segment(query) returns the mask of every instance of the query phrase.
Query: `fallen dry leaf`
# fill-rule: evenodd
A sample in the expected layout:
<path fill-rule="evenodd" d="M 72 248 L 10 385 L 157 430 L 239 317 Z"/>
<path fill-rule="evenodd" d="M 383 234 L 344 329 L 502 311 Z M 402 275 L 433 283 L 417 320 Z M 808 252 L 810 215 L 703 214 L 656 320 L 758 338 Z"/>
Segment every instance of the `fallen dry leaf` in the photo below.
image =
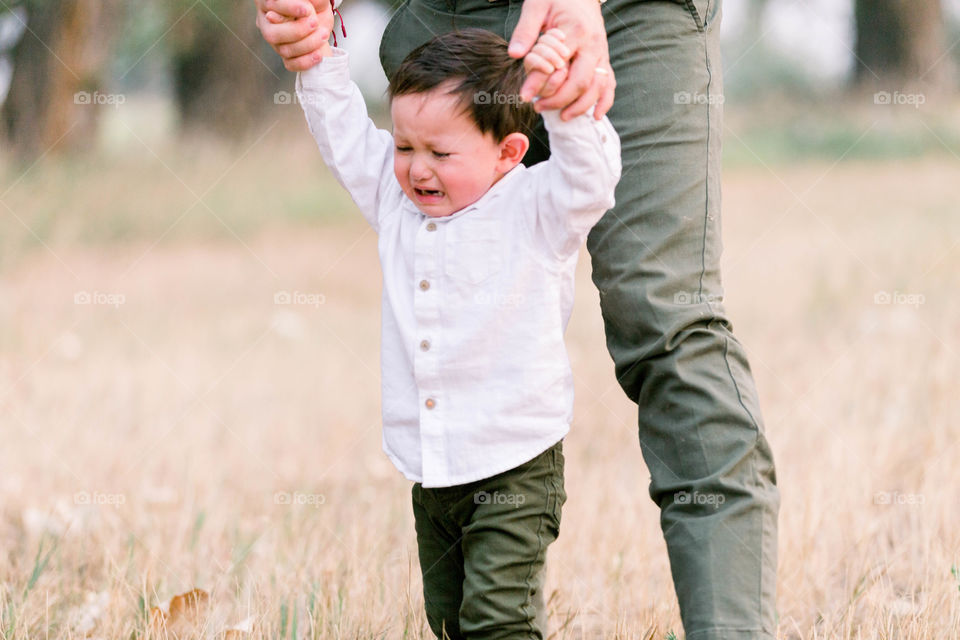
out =
<path fill-rule="evenodd" d="M 179 639 L 198 638 L 203 636 L 203 628 L 209 601 L 209 594 L 201 589 L 194 589 L 188 592 L 174 596 L 171 600 L 166 612 L 162 607 L 152 607 L 150 617 L 150 625 L 152 632 L 164 632 Z"/>

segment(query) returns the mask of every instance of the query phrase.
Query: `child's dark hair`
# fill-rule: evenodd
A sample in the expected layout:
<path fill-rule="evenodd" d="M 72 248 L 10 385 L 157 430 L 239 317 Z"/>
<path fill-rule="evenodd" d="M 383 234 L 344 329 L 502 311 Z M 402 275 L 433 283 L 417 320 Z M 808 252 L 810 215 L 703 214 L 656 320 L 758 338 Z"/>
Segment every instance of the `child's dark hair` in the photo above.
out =
<path fill-rule="evenodd" d="M 520 91 L 525 78 L 523 59 L 513 59 L 508 54 L 508 42 L 488 30 L 469 28 L 437 36 L 414 50 L 407 56 L 390 80 L 388 94 L 391 101 L 398 96 L 427 92 L 451 81 L 455 83 L 449 93 L 457 96 L 465 111 L 483 133 L 491 133 L 498 144 L 510 133 L 521 132 L 529 135 L 538 117 L 531 104 L 520 100 Z"/>

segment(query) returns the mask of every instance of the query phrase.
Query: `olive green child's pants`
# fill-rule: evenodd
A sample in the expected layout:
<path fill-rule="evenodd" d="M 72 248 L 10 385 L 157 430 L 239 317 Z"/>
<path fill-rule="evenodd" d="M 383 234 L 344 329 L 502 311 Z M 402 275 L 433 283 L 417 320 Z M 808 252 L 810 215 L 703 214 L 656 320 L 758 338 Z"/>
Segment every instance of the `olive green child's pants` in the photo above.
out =
<path fill-rule="evenodd" d="M 541 639 L 546 636 L 546 615 L 542 593 L 547 548 L 557 537 L 564 500 L 562 442 L 558 442 L 535 458 L 513 469 L 479 481 L 445 488 L 424 488 L 418 483 L 414 485 L 412 495 L 427 617 L 432 630 L 442 639 L 445 635 L 452 640 Z"/>

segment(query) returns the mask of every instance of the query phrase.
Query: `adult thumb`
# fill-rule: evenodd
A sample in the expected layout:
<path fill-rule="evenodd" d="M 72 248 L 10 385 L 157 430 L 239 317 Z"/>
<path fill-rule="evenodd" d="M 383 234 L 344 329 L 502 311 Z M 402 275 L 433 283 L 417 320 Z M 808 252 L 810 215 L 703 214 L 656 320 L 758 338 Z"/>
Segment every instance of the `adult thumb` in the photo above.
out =
<path fill-rule="evenodd" d="M 513 32 L 508 50 L 511 57 L 518 58 L 525 56 L 536 42 L 545 25 L 550 5 L 550 0 L 525 0 L 522 4 L 521 14 L 517 25 Z"/>

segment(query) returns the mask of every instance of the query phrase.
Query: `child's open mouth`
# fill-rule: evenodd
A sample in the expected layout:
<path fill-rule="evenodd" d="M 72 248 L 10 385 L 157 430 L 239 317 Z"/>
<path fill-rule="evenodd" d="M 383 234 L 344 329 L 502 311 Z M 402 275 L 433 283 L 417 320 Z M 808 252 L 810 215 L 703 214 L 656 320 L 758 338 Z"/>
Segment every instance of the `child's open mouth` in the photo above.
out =
<path fill-rule="evenodd" d="M 416 188 L 414 190 L 419 199 L 427 201 L 436 200 L 442 198 L 444 194 L 442 191 Z"/>

